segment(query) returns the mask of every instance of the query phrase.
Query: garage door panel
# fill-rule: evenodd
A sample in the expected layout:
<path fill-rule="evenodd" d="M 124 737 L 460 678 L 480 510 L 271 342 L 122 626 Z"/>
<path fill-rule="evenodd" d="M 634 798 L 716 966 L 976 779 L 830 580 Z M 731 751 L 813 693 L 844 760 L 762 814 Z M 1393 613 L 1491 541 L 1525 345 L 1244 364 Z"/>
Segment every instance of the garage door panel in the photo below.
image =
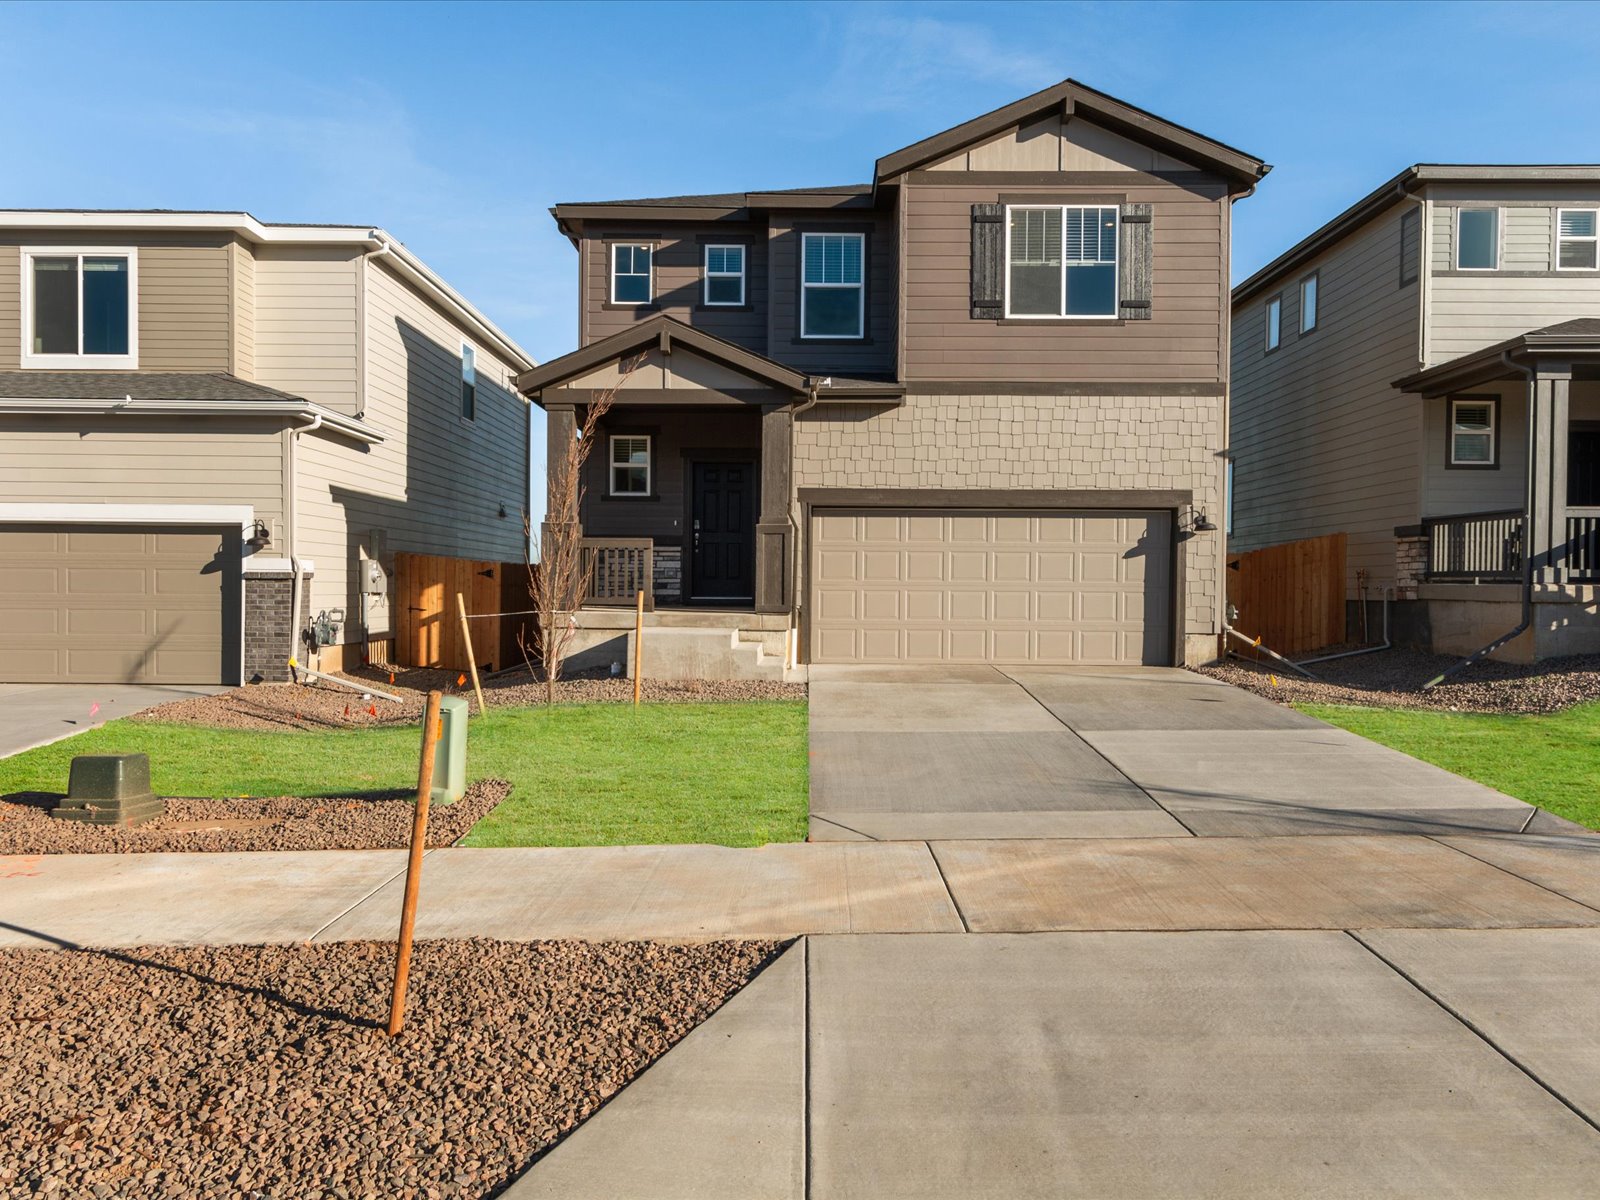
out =
<path fill-rule="evenodd" d="M 60 571 L 48 568 L 29 568 L 16 565 L 20 556 L 14 557 L 7 555 L 7 568 L 0 575 L 0 596 L 44 597 L 54 596 L 60 587 Z"/>
<path fill-rule="evenodd" d="M 958 662 L 1120 664 L 1171 661 L 1170 517 L 1166 512 L 1028 511 L 908 511 L 817 512 L 811 529 L 815 578 L 810 656 L 817 662 Z M 855 563 L 859 578 L 843 578 L 846 560 Z"/>
<path fill-rule="evenodd" d="M 75 635 L 141 636 L 152 632 L 152 614 L 145 610 L 122 607 L 104 608 L 75 607 L 65 612 L 65 632 Z"/>

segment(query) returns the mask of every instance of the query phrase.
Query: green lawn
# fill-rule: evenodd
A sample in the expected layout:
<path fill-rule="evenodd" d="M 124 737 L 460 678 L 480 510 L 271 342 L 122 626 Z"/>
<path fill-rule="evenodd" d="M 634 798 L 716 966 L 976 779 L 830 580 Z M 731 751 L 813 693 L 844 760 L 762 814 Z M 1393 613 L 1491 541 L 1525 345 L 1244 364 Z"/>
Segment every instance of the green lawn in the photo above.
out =
<path fill-rule="evenodd" d="M 803 701 L 679 703 L 650 705 L 598 704 L 495 710 L 470 725 L 468 778 L 500 777 L 515 784 L 512 796 L 470 832 L 468 844 L 487 846 L 586 845 L 699 842 L 744 846 L 804 839 L 807 825 L 807 719 Z M 346 796 L 415 788 L 418 734 L 414 727 L 332 732 L 245 732 L 119 720 L 73 738 L 0 761 L 0 796 L 23 791 L 64 792 L 71 757 L 91 753 L 142 752 L 150 754 L 153 786 L 162 794 L 201 797 L 252 795 Z"/>
<path fill-rule="evenodd" d="M 1318 705 L 1296 706 L 1312 716 L 1484 784 L 1589 827 L 1600 829 L 1600 702 L 1546 715 L 1494 715 Z"/>

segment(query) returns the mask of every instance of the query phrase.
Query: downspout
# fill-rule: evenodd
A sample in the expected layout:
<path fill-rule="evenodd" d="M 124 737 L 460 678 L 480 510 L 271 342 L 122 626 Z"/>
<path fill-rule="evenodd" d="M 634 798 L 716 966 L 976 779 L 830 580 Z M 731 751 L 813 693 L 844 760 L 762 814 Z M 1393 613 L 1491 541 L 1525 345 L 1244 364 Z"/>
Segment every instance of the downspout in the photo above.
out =
<path fill-rule="evenodd" d="M 297 660 L 300 650 L 301 595 L 303 574 L 298 554 L 298 505 L 297 448 L 300 435 L 318 430 L 323 425 L 323 416 L 319 413 L 305 424 L 292 429 L 289 444 L 288 483 L 289 495 L 285 498 L 288 515 L 290 560 L 292 580 L 291 615 L 291 661 Z"/>
<path fill-rule="evenodd" d="M 1423 692 L 1431 690 L 1456 673 L 1488 656 L 1529 629 L 1533 622 L 1533 556 L 1530 552 L 1535 481 L 1534 456 L 1536 452 L 1535 429 L 1535 383 L 1536 373 L 1532 367 L 1513 361 L 1509 351 L 1503 351 L 1500 357 L 1504 365 L 1525 375 L 1527 382 L 1526 405 L 1527 413 L 1527 448 L 1525 472 L 1525 492 L 1521 540 L 1523 576 L 1522 591 L 1522 618 L 1515 628 L 1451 666 L 1423 685 Z"/>
<path fill-rule="evenodd" d="M 810 586 L 802 570 L 801 577 L 795 581 L 794 605 L 796 614 L 796 621 L 786 648 L 785 667 L 798 667 L 801 624 L 809 619 L 805 611 L 804 586 Z M 806 380 L 807 398 L 792 409 L 793 426 L 790 449 L 792 470 L 794 443 L 798 436 L 798 416 L 816 406 L 819 401 L 819 390 L 823 383 L 831 383 L 831 376 L 819 381 L 815 376 L 808 376 Z M 797 560 L 804 556 L 797 553 Z"/>

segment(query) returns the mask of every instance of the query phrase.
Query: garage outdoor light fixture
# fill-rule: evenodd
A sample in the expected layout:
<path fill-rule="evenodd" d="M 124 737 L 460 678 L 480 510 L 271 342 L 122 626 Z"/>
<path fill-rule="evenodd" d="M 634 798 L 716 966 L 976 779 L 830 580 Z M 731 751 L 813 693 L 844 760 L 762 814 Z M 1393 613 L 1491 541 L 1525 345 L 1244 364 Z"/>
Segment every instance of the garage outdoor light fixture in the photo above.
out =
<path fill-rule="evenodd" d="M 257 553 L 271 544 L 271 538 L 269 529 L 262 521 L 258 520 L 253 523 L 251 532 L 245 543 Z"/>
<path fill-rule="evenodd" d="M 1217 526 L 1209 520 L 1206 513 L 1191 504 L 1186 513 L 1180 517 L 1180 527 L 1187 533 L 1205 533 L 1217 531 Z"/>

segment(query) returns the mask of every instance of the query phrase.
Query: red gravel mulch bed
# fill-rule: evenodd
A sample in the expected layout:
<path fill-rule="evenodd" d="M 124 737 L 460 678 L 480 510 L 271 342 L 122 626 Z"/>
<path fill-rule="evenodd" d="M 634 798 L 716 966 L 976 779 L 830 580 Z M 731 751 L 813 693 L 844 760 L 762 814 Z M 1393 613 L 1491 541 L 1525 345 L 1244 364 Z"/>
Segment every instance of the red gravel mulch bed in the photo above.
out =
<path fill-rule="evenodd" d="M 339 676 L 350 681 L 403 697 L 399 704 L 325 682 L 251 685 L 211 696 L 197 696 L 160 705 L 137 714 L 135 720 L 254 730 L 315 730 L 419 723 L 429 689 L 467 697 L 470 711 L 478 711 L 470 680 L 461 681 L 461 672 L 426 669 L 374 667 Z M 645 681 L 641 689 L 645 701 L 674 702 L 805 699 L 806 685 L 766 681 Z M 560 680 L 555 687 L 557 703 L 633 702 L 632 680 L 601 675 L 586 675 Z M 486 703 L 491 707 L 527 707 L 546 703 L 546 684 L 531 672 L 520 670 L 483 682 Z"/>
<path fill-rule="evenodd" d="M 544 942 L 514 943 L 475 939 L 418 942 L 412 966 L 406 1031 L 395 1040 L 383 1033 L 395 956 L 393 945 L 373 943 L 255 947 L 0 951 L 0 1128 L 10 1149 L 0 1156 L 0 1196 L 309 1200 L 434 1197 L 474 1200 L 495 1195 L 533 1159 L 595 1110 L 745 984 L 780 948 L 773 941 L 696 944 Z"/>
<path fill-rule="evenodd" d="M 48 813 L 62 798 L 54 793 L 15 794 L 0 802 L 0 855 L 50 853 L 106 853 L 408 848 L 413 824 L 413 793 L 403 792 L 364 798 L 168 799 L 164 816 L 131 828 L 107 827 L 54 819 Z M 511 793 L 511 784 L 500 780 L 484 780 L 471 784 L 458 802 L 430 806 L 428 846 L 450 846 Z"/>
<path fill-rule="evenodd" d="M 1427 693 L 1421 686 L 1461 659 L 1399 648 L 1306 666 L 1319 680 L 1309 680 L 1270 662 L 1260 666 L 1237 659 L 1199 668 L 1199 672 L 1286 704 L 1307 703 L 1491 713 L 1549 713 L 1600 699 L 1600 656 L 1576 656 L 1530 664 L 1513 664 L 1489 661 L 1477 663 Z"/>

